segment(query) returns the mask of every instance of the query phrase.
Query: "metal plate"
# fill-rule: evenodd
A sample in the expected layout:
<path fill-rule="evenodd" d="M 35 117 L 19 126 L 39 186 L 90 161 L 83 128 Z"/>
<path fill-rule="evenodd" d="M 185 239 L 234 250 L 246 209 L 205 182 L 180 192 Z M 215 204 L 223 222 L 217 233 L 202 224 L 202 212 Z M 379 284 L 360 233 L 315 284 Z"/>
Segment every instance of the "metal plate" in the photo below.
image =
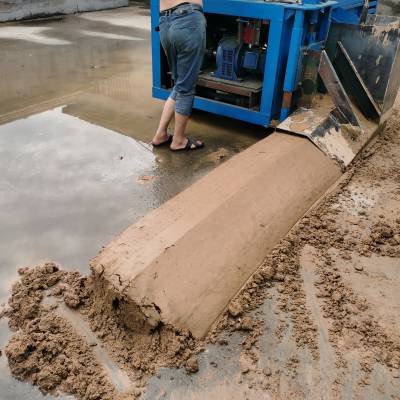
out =
<path fill-rule="evenodd" d="M 276 127 L 279 129 L 298 134 L 303 136 L 310 137 L 315 130 L 329 117 L 330 110 L 319 112 L 313 109 L 300 108 L 292 113 L 292 114 Z"/>
<path fill-rule="evenodd" d="M 321 55 L 321 61 L 319 71 L 321 77 L 325 86 L 332 98 L 334 103 L 343 115 L 346 120 L 351 124 L 355 126 L 360 126 L 360 123 L 354 112 L 351 102 L 338 76 L 326 52 L 324 50 Z"/>
<path fill-rule="evenodd" d="M 336 55 L 333 64 L 343 86 L 350 97 L 352 102 L 357 105 L 366 117 L 372 119 L 379 119 L 381 112 L 373 97 L 364 83 L 363 80 L 355 67 L 342 43 L 338 41 L 338 46 Z"/>
<path fill-rule="evenodd" d="M 308 109 L 298 109 L 277 127 L 279 130 L 298 134 L 306 137 L 312 141 L 318 148 L 331 158 L 339 162 L 341 166 L 346 167 L 351 163 L 359 152 L 369 141 L 372 138 L 378 127 L 377 125 L 373 125 L 372 129 L 363 129 L 359 127 L 348 124 L 342 124 L 334 117 L 334 113 L 320 110 Z"/>
<path fill-rule="evenodd" d="M 222 91 L 243 96 L 249 97 L 254 94 L 261 93 L 262 89 L 262 81 L 257 79 L 245 79 L 241 81 L 230 81 L 218 78 L 214 76 L 209 73 L 203 73 L 199 75 L 198 86 L 200 86 Z"/>
<path fill-rule="evenodd" d="M 328 54 L 333 58 L 336 52 L 338 41 L 342 42 L 351 60 L 374 99 L 376 103 L 382 107 L 385 97 L 393 67 L 397 55 L 400 33 L 400 19 L 395 17 L 391 17 L 375 15 L 369 15 L 364 25 L 332 24 L 328 39 L 327 48 Z"/>

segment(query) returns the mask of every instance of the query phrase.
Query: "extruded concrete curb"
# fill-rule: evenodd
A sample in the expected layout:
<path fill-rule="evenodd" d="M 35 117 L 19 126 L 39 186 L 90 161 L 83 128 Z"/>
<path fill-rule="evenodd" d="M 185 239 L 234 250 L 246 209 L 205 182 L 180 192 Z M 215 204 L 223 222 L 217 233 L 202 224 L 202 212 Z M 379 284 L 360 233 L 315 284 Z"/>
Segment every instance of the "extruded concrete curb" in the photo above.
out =
<path fill-rule="evenodd" d="M 115 8 L 129 5 L 129 0 L 27 0 L 10 0 L 2 1 L 0 0 L 0 22 L 12 21 L 17 20 L 49 16 L 60 14 L 68 14 L 80 12 L 101 10 Z"/>
<path fill-rule="evenodd" d="M 118 298 L 117 305 L 121 298 L 129 305 L 122 314 L 125 322 L 136 320 L 138 309 L 155 324 L 158 315 L 162 321 L 184 329 L 188 329 L 197 337 L 203 336 L 230 301 L 277 243 L 341 175 L 339 167 L 306 139 L 288 135 L 275 133 L 220 166 L 186 190 L 146 216 L 113 240 L 92 262 L 92 268 L 111 293 Z"/>

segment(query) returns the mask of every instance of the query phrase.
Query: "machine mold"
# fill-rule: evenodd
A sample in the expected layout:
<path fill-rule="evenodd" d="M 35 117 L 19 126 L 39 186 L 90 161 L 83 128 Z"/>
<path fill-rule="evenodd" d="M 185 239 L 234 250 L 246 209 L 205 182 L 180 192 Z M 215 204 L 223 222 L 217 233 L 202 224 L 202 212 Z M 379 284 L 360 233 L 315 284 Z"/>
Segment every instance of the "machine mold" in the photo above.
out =
<path fill-rule="evenodd" d="M 400 25 L 399 18 L 375 15 L 377 2 L 340 0 L 334 1 L 306 0 L 302 2 L 287 2 L 252 0 L 225 0 L 212 1 L 204 0 L 204 11 L 208 22 L 207 31 L 207 50 L 194 104 L 197 109 L 267 127 L 274 125 L 283 131 L 305 135 L 330 157 L 347 166 L 389 116 L 400 84 L 399 49 Z M 169 79 L 167 62 L 157 33 L 159 0 L 152 0 L 152 13 L 153 96 L 162 99 L 168 98 L 173 83 Z M 336 109 L 315 127 L 317 133 L 289 129 L 294 117 L 306 107 L 312 115 L 320 114 L 318 107 L 318 92 L 324 93 L 327 89 Z M 359 143 L 352 143 L 357 126 L 363 133 L 356 134 Z"/>

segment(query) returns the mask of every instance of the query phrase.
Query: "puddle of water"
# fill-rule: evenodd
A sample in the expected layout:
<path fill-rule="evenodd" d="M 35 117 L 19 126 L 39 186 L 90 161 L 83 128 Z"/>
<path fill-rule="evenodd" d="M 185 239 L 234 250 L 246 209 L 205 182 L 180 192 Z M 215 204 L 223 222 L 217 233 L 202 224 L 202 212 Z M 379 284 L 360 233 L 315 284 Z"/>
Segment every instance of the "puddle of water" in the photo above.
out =
<path fill-rule="evenodd" d="M 137 176 L 152 176 L 157 174 L 157 165 L 154 154 L 139 142 L 133 139 L 94 125 L 62 112 L 62 107 L 31 117 L 0 126 L 0 218 L 2 225 L 0 236 L 0 258 L 2 267 L 0 271 L 0 298 L 6 297 L 10 283 L 15 277 L 16 266 L 34 264 L 44 259 L 52 259 L 66 266 L 86 270 L 90 258 L 119 231 L 141 217 L 149 210 L 160 204 L 159 193 L 151 184 L 143 185 L 136 182 Z"/>

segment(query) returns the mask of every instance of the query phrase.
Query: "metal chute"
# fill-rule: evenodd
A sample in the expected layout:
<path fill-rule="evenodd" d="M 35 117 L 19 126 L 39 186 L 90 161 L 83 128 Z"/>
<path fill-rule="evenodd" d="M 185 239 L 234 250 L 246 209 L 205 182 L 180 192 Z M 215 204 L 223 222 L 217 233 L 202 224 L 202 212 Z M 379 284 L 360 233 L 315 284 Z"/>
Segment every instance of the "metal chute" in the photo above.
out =
<path fill-rule="evenodd" d="M 359 152 L 385 123 L 390 116 L 400 85 L 400 18 L 368 14 L 363 25 L 333 24 L 326 46 L 326 50 L 306 55 L 303 64 L 303 86 L 305 77 L 315 76 L 314 87 L 317 88 L 317 75 L 321 79 L 328 95 L 320 96 L 313 90 L 311 103 L 309 93 L 303 94 L 300 100 L 300 107 L 278 125 L 278 129 L 306 136 L 330 157 L 335 159 L 345 166 L 349 165 Z M 307 62 L 307 58 L 315 61 L 317 53 L 319 59 L 318 74 L 316 73 L 315 62 Z"/>

